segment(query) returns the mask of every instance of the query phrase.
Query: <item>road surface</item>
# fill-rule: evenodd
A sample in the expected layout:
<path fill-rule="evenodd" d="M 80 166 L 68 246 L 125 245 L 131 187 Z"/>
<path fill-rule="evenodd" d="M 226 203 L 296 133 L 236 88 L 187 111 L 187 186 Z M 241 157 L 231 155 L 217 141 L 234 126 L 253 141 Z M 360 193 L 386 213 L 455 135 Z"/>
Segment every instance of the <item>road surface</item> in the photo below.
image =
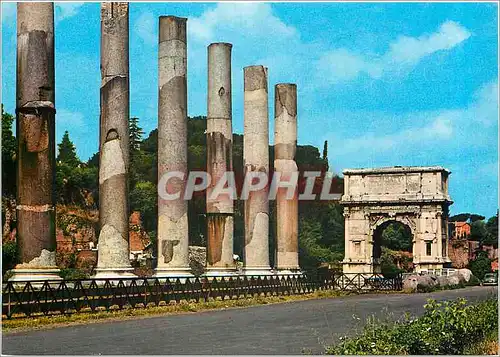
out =
<path fill-rule="evenodd" d="M 360 295 L 337 298 L 301 301 L 236 309 L 221 310 L 120 321 L 97 323 L 35 331 L 3 334 L 2 354 L 55 354 L 59 355 L 70 354 L 84 355 L 93 354 L 243 354 L 300 354 L 304 352 L 321 353 L 325 346 L 337 342 L 340 336 L 353 333 L 364 324 L 366 318 L 374 314 L 381 316 L 387 310 L 396 318 L 400 317 L 406 312 L 421 314 L 426 300 L 431 297 L 440 300 L 464 297 L 471 301 L 476 301 L 497 294 L 497 287 L 472 287 L 463 289 L 421 294 L 379 294 Z"/>

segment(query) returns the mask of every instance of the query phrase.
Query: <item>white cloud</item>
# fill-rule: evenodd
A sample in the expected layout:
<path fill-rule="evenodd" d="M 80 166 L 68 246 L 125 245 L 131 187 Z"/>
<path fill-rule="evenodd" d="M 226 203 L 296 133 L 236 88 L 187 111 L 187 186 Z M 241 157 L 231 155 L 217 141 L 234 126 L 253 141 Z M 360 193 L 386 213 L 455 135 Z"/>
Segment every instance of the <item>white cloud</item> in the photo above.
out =
<path fill-rule="evenodd" d="M 437 32 L 416 37 L 400 36 L 393 42 L 389 44 L 389 49 L 385 54 L 377 56 L 365 56 L 355 53 L 344 48 L 335 49 L 327 52 L 322 55 L 317 62 L 317 76 L 323 78 L 327 78 L 330 82 L 340 82 L 352 79 L 364 74 L 376 79 L 388 73 L 395 73 L 411 69 L 418 64 L 420 60 L 438 51 L 449 50 L 453 48 L 469 38 L 471 34 L 468 30 L 456 22 L 452 21 L 446 21 L 440 27 Z"/>
<path fill-rule="evenodd" d="M 80 7 L 84 5 L 84 2 L 73 2 L 67 1 L 69 2 L 61 2 L 55 3 L 56 10 L 56 21 L 61 21 L 67 18 L 69 18 L 75 16 L 78 12 Z"/>
<path fill-rule="evenodd" d="M 475 95 L 475 101 L 470 110 L 472 116 L 472 120 L 478 121 L 479 122 L 486 126 L 490 126 L 498 123 L 498 97 L 499 99 L 498 83 L 496 80 L 495 82 L 491 82 L 481 87 Z"/>
<path fill-rule="evenodd" d="M 400 36 L 395 42 L 390 44 L 390 50 L 385 56 L 385 63 L 415 63 L 426 56 L 438 51 L 451 49 L 470 37 L 471 33 L 459 24 L 453 21 L 445 21 L 440 27 L 438 31 L 429 35 L 423 35 L 417 38 L 404 36 Z"/>
<path fill-rule="evenodd" d="M 66 1 L 64 2 L 59 2 L 55 3 L 55 18 L 56 22 L 75 16 L 78 12 L 80 7 L 84 5 L 84 2 L 78 2 Z M 9 27 L 10 26 L 14 25 L 16 18 L 17 11 L 17 7 L 15 2 L 2 2 L 2 23 L 6 23 Z"/>
<path fill-rule="evenodd" d="M 207 43 L 221 41 L 228 41 L 226 37 L 259 37 L 273 35 L 286 38 L 293 37 L 297 33 L 295 28 L 285 24 L 277 17 L 273 15 L 271 5 L 266 3 L 219 3 L 214 7 L 209 9 L 204 12 L 198 17 L 189 17 L 187 24 L 189 40 Z M 134 23 L 134 29 L 137 34 L 145 43 L 150 44 L 157 43 L 157 17 L 150 12 L 143 12 Z"/>
<path fill-rule="evenodd" d="M 14 20 L 15 22 L 16 12 L 16 3 L 14 2 L 2 2 L 1 4 L 2 18 L 2 23 L 8 23 L 9 26 Z"/>
<path fill-rule="evenodd" d="M 188 24 L 189 30 L 194 39 L 202 41 L 209 41 L 216 40 L 217 31 L 235 30 L 245 33 L 250 33 L 254 36 L 262 35 L 290 37 L 296 35 L 296 30 L 293 26 L 288 26 L 277 17 L 273 15 L 271 5 L 267 3 L 262 3 L 218 3 L 215 8 L 210 9 L 206 11 L 199 17 L 190 18 Z"/>
<path fill-rule="evenodd" d="M 147 12 L 143 12 L 137 19 L 134 24 L 134 29 L 138 36 L 147 44 L 152 45 L 156 44 L 158 40 L 157 35 L 158 31 L 157 30 L 157 25 L 158 19 L 154 17 L 153 13 Z"/>
<path fill-rule="evenodd" d="M 390 113 L 372 112 L 374 113 L 358 112 L 336 113 L 331 121 L 336 123 L 336 119 L 349 117 L 352 122 L 362 118 L 370 117 L 377 123 L 376 127 L 361 129 L 368 133 L 357 136 L 342 137 L 336 134 L 329 134 L 322 138 L 319 142 L 326 140 L 332 144 L 331 151 L 334 158 L 335 169 L 350 167 L 360 167 L 415 164 L 419 165 L 434 164 L 444 164 L 458 162 L 462 166 L 465 152 L 479 162 L 490 159 L 484 156 L 490 150 L 492 145 L 496 146 L 498 138 L 498 86 L 496 80 L 485 84 L 478 89 L 473 96 L 470 104 L 463 108 L 453 109 L 445 109 L 428 112 Z M 497 163 L 491 163 L 482 168 L 485 174 L 497 172 L 498 167 Z M 397 129 L 397 123 L 405 129 Z"/>
<path fill-rule="evenodd" d="M 453 135 L 453 123 L 457 118 L 459 113 L 455 111 L 446 111 L 448 112 L 435 113 L 431 115 L 424 126 L 417 126 L 413 128 L 409 128 L 384 135 L 379 135 L 372 133 L 343 141 L 339 150 L 345 155 L 355 153 L 372 152 L 382 153 L 394 150 L 403 150 L 411 147 L 411 145 L 426 145 L 433 141 L 441 141 L 450 139 Z M 418 122 L 424 119 L 427 115 L 410 115 L 412 121 Z"/>

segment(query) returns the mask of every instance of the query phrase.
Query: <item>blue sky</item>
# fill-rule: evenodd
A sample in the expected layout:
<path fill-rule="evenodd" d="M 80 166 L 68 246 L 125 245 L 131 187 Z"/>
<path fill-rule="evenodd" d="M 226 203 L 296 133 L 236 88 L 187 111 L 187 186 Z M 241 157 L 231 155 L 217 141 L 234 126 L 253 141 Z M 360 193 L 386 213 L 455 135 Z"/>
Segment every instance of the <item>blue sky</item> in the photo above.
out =
<path fill-rule="evenodd" d="M 130 3 L 130 53 L 131 115 L 138 117 L 147 134 L 157 126 L 157 22 L 160 15 L 188 16 L 188 115 L 193 116 L 206 114 L 206 47 L 212 42 L 233 42 L 233 125 L 235 132 L 243 133 L 243 66 L 263 63 L 269 68 L 270 89 L 279 82 L 295 82 L 298 86 L 298 144 L 310 144 L 322 148 L 324 140 L 328 140 L 331 171 L 338 173 L 347 168 L 405 165 L 441 165 L 451 170 L 450 195 L 455 202 L 450 213 L 474 212 L 488 216 L 494 215 L 498 206 L 498 126 L 497 5 L 490 3 Z M 87 160 L 98 149 L 99 93 L 99 39 L 100 19 L 98 3 L 56 3 L 56 133 L 58 141 L 68 129 L 81 159 Z M 2 102 L 9 113 L 15 110 L 15 48 L 16 15 L 15 4 L 2 2 Z M 270 90 L 270 140 L 272 144 L 274 91 Z"/>

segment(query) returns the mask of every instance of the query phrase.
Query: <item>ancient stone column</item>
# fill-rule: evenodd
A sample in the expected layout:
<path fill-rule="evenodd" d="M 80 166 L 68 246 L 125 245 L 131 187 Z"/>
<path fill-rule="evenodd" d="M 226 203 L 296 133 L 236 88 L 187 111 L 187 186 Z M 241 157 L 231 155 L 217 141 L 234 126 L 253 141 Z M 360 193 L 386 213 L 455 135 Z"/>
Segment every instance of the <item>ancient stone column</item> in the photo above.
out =
<path fill-rule="evenodd" d="M 186 19 L 173 16 L 160 16 L 159 21 L 159 88 L 158 111 L 158 192 L 165 190 L 169 194 L 179 193 L 175 199 L 169 199 L 159 196 L 158 201 L 158 264 L 156 270 L 156 276 L 190 276 L 188 252 L 189 241 L 188 228 L 188 204 L 183 198 L 188 171 L 187 164 L 187 84 L 186 80 L 187 64 Z M 181 173 L 180 177 L 171 177 L 166 183 L 161 180 L 166 174 L 176 172 Z"/>
<path fill-rule="evenodd" d="M 211 178 L 211 183 L 207 190 L 207 197 L 206 201 L 208 228 L 207 251 L 207 274 L 218 275 L 235 270 L 233 259 L 233 204 L 232 197 L 226 193 L 212 197 L 212 193 L 217 184 L 225 180 L 225 173 L 232 172 L 232 100 L 231 77 L 231 53 L 232 45 L 228 43 L 212 43 L 208 48 L 208 79 L 207 122 L 207 172 Z"/>
<path fill-rule="evenodd" d="M 17 233 L 19 257 L 20 264 L 16 265 L 13 276 L 10 280 L 16 281 L 42 279 L 59 279 L 56 263 L 55 207 L 55 105 L 54 60 L 54 3 L 28 2 L 17 3 L 17 67 L 16 106 L 18 149 L 17 188 Z"/>
<path fill-rule="evenodd" d="M 252 173 L 262 173 L 269 175 L 269 129 L 268 106 L 268 89 L 267 68 L 258 65 L 244 68 L 244 155 L 245 175 Z M 249 192 L 248 198 L 245 202 L 245 233 L 244 256 L 245 271 L 246 275 L 266 274 L 270 271 L 269 260 L 269 209 L 268 194 L 269 188 L 267 184 L 264 188 L 257 191 Z"/>
<path fill-rule="evenodd" d="M 292 181 L 292 175 L 298 175 L 298 170 L 295 159 L 297 140 L 297 89 L 295 84 L 276 84 L 275 89 L 275 142 L 274 148 L 275 156 L 274 165 L 275 173 L 281 173 L 281 181 Z M 281 271 L 297 272 L 299 270 L 298 253 L 298 192 L 295 185 L 294 195 L 291 199 L 287 197 L 287 188 L 279 188 L 276 195 L 277 218 L 276 267 Z"/>
<path fill-rule="evenodd" d="M 129 117 L 129 15 L 128 2 L 102 2 L 101 7 L 101 73 L 100 104 L 100 135 L 99 202 L 100 225 L 101 229 L 98 240 L 98 259 L 96 273 L 96 277 L 120 277 L 133 276 L 129 258 L 128 185 L 129 157 L 129 131 L 128 127 Z"/>

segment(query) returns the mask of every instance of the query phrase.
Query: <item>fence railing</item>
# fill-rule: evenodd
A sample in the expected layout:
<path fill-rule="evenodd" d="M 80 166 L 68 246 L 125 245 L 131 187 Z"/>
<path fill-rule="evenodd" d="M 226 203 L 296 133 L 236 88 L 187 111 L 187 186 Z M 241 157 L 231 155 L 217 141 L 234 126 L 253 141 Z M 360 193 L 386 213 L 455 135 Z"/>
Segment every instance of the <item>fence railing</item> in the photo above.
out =
<path fill-rule="evenodd" d="M 3 286 L 2 297 L 2 312 L 4 317 L 10 318 L 91 312 L 129 308 L 143 308 L 149 306 L 159 306 L 173 302 L 189 301 L 230 300 L 262 296 L 275 296 L 305 294 L 320 290 L 327 290 L 331 289 L 361 292 L 383 290 L 402 290 L 402 280 L 400 276 L 389 280 L 378 274 L 328 274 L 327 276 L 311 278 L 304 275 L 242 276 L 228 277 L 174 278 L 129 278 L 95 279 L 25 282 L 8 282 Z"/>

